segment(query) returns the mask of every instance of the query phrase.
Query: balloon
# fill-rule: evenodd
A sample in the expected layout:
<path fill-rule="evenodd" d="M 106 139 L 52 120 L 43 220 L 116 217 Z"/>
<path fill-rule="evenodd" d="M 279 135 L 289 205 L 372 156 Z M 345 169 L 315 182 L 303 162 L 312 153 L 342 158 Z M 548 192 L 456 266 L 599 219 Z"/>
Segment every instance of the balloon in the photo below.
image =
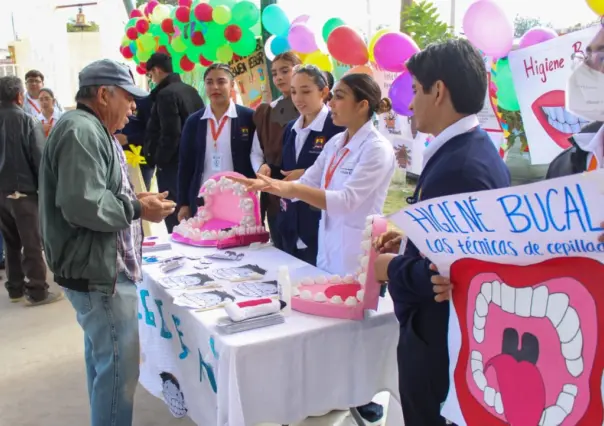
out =
<path fill-rule="evenodd" d="M 290 50 L 289 42 L 288 42 L 287 38 L 279 36 L 272 40 L 272 41 L 270 45 L 270 49 L 273 54 L 274 55 L 278 55 L 282 53 L 284 53 Z"/>
<path fill-rule="evenodd" d="M 146 7 L 147 13 L 148 14 L 149 14 L 153 13 L 154 9 L 159 5 L 159 2 L 155 0 L 151 0 L 153 1 L 149 1 Z"/>
<path fill-rule="evenodd" d="M 181 36 L 177 36 L 179 37 L 174 37 L 171 42 L 171 46 L 174 51 L 180 53 L 184 52 L 187 48 L 185 43 Z"/>
<path fill-rule="evenodd" d="M 238 25 L 243 28 L 249 28 L 257 23 L 260 17 L 260 13 L 256 5 L 249 1 L 242 1 L 235 4 L 235 5 L 232 9 L 232 21 Z"/>
<path fill-rule="evenodd" d="M 245 57 L 250 55 L 255 52 L 257 44 L 256 38 L 252 32 L 248 29 L 243 29 L 241 39 L 231 45 L 234 53 L 240 56 Z"/>
<path fill-rule="evenodd" d="M 190 19 L 190 10 L 188 7 L 180 6 L 176 9 L 175 13 L 175 17 L 179 22 L 184 23 L 188 23 Z"/>
<path fill-rule="evenodd" d="M 213 62 L 217 60 L 217 56 L 216 54 L 217 48 L 209 43 L 205 43 L 201 48 L 201 54 L 207 59 Z"/>
<path fill-rule="evenodd" d="M 161 28 L 164 33 L 169 35 L 173 34 L 175 30 L 173 21 L 171 18 L 167 18 L 163 20 L 161 24 Z"/>
<path fill-rule="evenodd" d="M 304 24 L 297 24 L 291 26 L 288 36 L 288 40 L 289 44 L 293 50 L 303 53 L 310 53 L 318 50 L 314 35 L 310 29 Z"/>
<path fill-rule="evenodd" d="M 520 109 L 514 86 L 508 59 L 504 58 L 497 61 L 496 67 L 492 74 L 492 79 L 497 87 L 497 92 L 498 106 L 502 109 L 509 111 L 519 111 Z"/>
<path fill-rule="evenodd" d="M 207 67 L 211 65 L 212 63 L 212 61 L 210 61 L 203 56 L 203 54 L 200 54 L 199 57 L 199 62 L 202 66 Z"/>
<path fill-rule="evenodd" d="M 521 39 L 519 43 L 519 48 L 524 48 L 547 41 L 557 37 L 558 35 L 554 30 L 549 28 L 536 27 L 527 31 Z"/>
<path fill-rule="evenodd" d="M 227 24 L 231 19 L 231 10 L 226 6 L 221 5 L 214 8 L 212 16 L 214 21 L 218 24 L 221 25 Z"/>
<path fill-rule="evenodd" d="M 410 36 L 399 32 L 393 32 L 382 35 L 376 43 L 374 47 L 374 54 L 375 62 L 382 68 L 388 71 L 395 72 L 403 72 L 405 69 L 405 63 L 413 54 L 418 53 L 420 49 Z"/>
<path fill-rule="evenodd" d="M 202 32 L 200 31 L 193 31 L 190 38 L 191 43 L 195 46 L 202 46 L 205 42 L 205 38 Z"/>
<path fill-rule="evenodd" d="M 329 35 L 337 28 L 341 27 L 345 25 L 345 23 L 342 19 L 338 18 L 330 18 L 324 25 L 322 31 L 322 35 L 325 42 L 328 42 Z"/>
<path fill-rule="evenodd" d="M 140 34 L 144 34 L 148 31 L 150 26 L 149 21 L 148 21 L 145 19 L 140 19 L 136 24 L 136 29 Z"/>
<path fill-rule="evenodd" d="M 206 3 L 201 3 L 194 7 L 194 15 L 196 19 L 202 22 L 211 22 L 213 19 L 213 7 Z"/>
<path fill-rule="evenodd" d="M 230 9 L 235 6 L 236 0 L 210 0 L 209 3 L 212 7 L 215 7 L 223 5 L 228 7 Z"/>
<path fill-rule="evenodd" d="M 225 35 L 226 40 L 232 43 L 234 43 L 240 40 L 242 36 L 242 30 L 239 26 L 235 25 L 230 25 L 226 27 L 224 35 Z"/>
<path fill-rule="evenodd" d="M 507 17 L 503 9 L 496 3 L 491 0 L 478 0 L 470 6 L 463 18 L 463 31 L 470 42 L 479 49 L 487 56 L 491 56 L 499 58 L 507 55 L 510 51 L 513 45 L 514 37 L 514 30 L 513 26 Z"/>
<path fill-rule="evenodd" d="M 154 37 L 150 34 L 144 34 L 139 37 L 138 41 L 145 51 L 152 51 L 156 46 L 156 41 Z"/>
<path fill-rule="evenodd" d="M 135 56 L 138 49 L 137 45 L 136 47 L 136 42 L 131 42 L 129 46 L 128 46 L 131 52 L 132 52 Z"/>
<path fill-rule="evenodd" d="M 270 33 L 274 35 L 281 36 L 286 36 L 290 26 L 289 20 L 287 16 L 280 6 L 275 4 L 271 4 L 264 9 L 262 16 L 262 22 L 266 30 Z"/>
<path fill-rule="evenodd" d="M 306 56 L 303 61 L 304 64 L 308 64 L 316 66 L 323 71 L 333 72 L 333 64 L 330 59 L 328 55 L 322 52 L 317 50 L 317 51 L 311 53 Z"/>
<path fill-rule="evenodd" d="M 374 49 L 377 42 L 382 36 L 390 32 L 392 32 L 391 30 L 386 28 L 386 29 L 379 30 L 379 31 L 375 33 L 370 42 L 368 46 L 369 58 L 370 62 L 375 62 Z"/>
<path fill-rule="evenodd" d="M 219 61 L 223 63 L 227 63 L 231 61 L 233 57 L 233 51 L 231 47 L 227 44 L 218 48 L 216 52 L 216 56 L 218 60 Z"/>
<path fill-rule="evenodd" d="M 194 68 L 195 64 L 191 61 L 189 59 L 187 56 L 183 56 L 180 61 L 180 66 L 183 71 L 188 72 L 192 71 Z"/>
<path fill-rule="evenodd" d="M 179 0 L 178 3 L 180 6 L 184 6 L 189 8 L 191 6 L 192 2 L 192 0 Z"/>
<path fill-rule="evenodd" d="M 136 54 L 136 55 L 140 62 L 144 62 L 148 61 L 152 54 L 152 52 L 150 51 L 142 50 L 138 50 Z"/>
<path fill-rule="evenodd" d="M 126 36 L 131 40 L 136 40 L 138 36 L 138 32 L 136 28 L 134 27 L 130 27 L 126 29 Z"/>
<path fill-rule="evenodd" d="M 587 0 L 587 5 L 599 16 L 600 16 L 604 15 L 604 0 Z"/>
<path fill-rule="evenodd" d="M 351 68 L 348 72 L 347 70 L 346 75 L 353 74 L 365 74 L 371 76 L 373 76 L 373 70 L 369 67 L 365 65 L 360 65 L 362 66 L 358 66 Z"/>
<path fill-rule="evenodd" d="M 125 59 L 132 59 L 134 56 L 134 54 L 129 47 L 130 46 L 125 46 L 127 47 L 122 47 L 120 50 Z"/>
<path fill-rule="evenodd" d="M 332 72 L 333 76 L 337 80 L 341 79 L 352 67 L 350 65 L 344 64 L 332 58 L 332 61 L 334 68 Z"/>
<path fill-rule="evenodd" d="M 211 23 L 207 25 L 207 30 L 204 36 L 206 40 L 206 45 L 213 46 L 214 52 L 218 47 L 227 43 L 224 33 L 225 31 L 225 27 L 221 25 L 215 23 Z M 209 59 L 213 59 L 206 55 L 205 55 Z"/>
<path fill-rule="evenodd" d="M 327 44 L 329 52 L 335 59 L 349 65 L 364 65 L 368 60 L 367 46 L 359 34 L 352 28 L 348 26 L 341 26 L 332 31 L 328 39 Z"/>
<path fill-rule="evenodd" d="M 133 10 L 132 10 L 129 16 L 131 18 L 136 18 L 143 17 L 144 15 L 140 10 L 136 9 L 135 9 Z"/>
<path fill-rule="evenodd" d="M 136 68 L 136 72 L 141 75 L 145 75 L 147 72 L 146 67 L 141 67 L 143 66 L 139 65 Z"/>
<path fill-rule="evenodd" d="M 271 47 L 272 42 L 276 39 L 277 36 L 273 35 L 271 35 L 266 41 L 265 45 L 264 46 L 264 52 L 266 57 L 268 61 L 273 61 L 276 55 L 272 52 Z"/>
<path fill-rule="evenodd" d="M 154 8 L 152 15 L 151 13 L 150 17 L 150 21 L 155 24 L 157 24 L 161 23 L 164 19 L 169 18 L 171 10 L 171 7 L 167 5 L 163 4 L 160 4 Z"/>
<path fill-rule="evenodd" d="M 392 102 L 392 109 L 397 113 L 408 117 L 413 116 L 413 112 L 409 108 L 414 96 L 412 88 L 413 78 L 409 72 L 404 72 L 394 80 L 389 91 L 389 97 Z"/>
<path fill-rule="evenodd" d="M 309 15 L 301 15 L 295 19 L 291 22 L 291 26 L 293 26 L 297 24 L 305 24 L 309 21 L 310 17 Z"/>

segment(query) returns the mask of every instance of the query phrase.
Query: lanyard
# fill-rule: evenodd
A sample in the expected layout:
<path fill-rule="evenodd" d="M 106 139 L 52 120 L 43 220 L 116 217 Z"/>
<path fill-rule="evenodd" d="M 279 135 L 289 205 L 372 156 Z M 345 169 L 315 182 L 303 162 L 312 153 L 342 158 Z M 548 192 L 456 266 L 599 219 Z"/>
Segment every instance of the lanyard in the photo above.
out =
<path fill-rule="evenodd" d="M 52 129 L 54 121 L 54 117 L 51 117 L 50 121 L 48 122 L 49 126 L 48 130 L 45 132 L 45 136 L 48 137 L 49 134 L 51 129 Z"/>
<path fill-rule="evenodd" d="M 41 112 L 37 105 L 29 98 L 27 100 L 32 107 L 33 107 L 36 112 L 37 113 L 39 114 Z"/>
<path fill-rule="evenodd" d="M 344 148 L 334 154 L 331 160 L 326 173 L 325 180 L 324 188 L 327 189 L 331 182 L 334 174 L 340 164 L 346 156 L 350 151 L 348 148 Z M 335 162 L 337 157 L 339 157 L 337 162 Z"/>
<path fill-rule="evenodd" d="M 226 114 L 221 120 L 218 129 L 216 129 L 216 124 L 214 120 L 210 118 L 210 127 L 214 145 L 214 149 L 217 150 L 217 143 L 218 139 L 220 136 L 229 117 Z"/>

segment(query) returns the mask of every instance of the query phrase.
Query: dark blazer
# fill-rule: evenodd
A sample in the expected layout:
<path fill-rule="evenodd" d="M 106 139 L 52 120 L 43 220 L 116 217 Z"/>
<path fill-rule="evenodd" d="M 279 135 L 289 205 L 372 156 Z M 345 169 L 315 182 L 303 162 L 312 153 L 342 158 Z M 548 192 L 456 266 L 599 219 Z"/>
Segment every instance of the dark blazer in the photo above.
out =
<path fill-rule="evenodd" d="M 124 128 L 116 133 L 121 133 L 128 137 L 128 143 L 137 146 L 143 146 L 145 139 L 147 125 L 151 115 L 152 102 L 150 96 L 134 100 L 136 103 L 136 110 L 135 115 L 129 117 L 129 121 Z"/>
<path fill-rule="evenodd" d="M 581 149 L 576 143 L 573 137 L 568 140 L 572 143 L 572 147 L 569 148 L 561 153 L 551 162 L 546 175 L 546 179 L 550 179 L 560 177 L 581 173 L 586 171 L 587 167 L 587 160 L 589 153 Z M 594 122 L 587 125 L 581 129 L 580 133 L 597 133 L 603 124 L 602 122 Z"/>
<path fill-rule="evenodd" d="M 178 172 L 178 186 L 177 205 L 182 206 L 190 206 L 193 215 L 197 209 L 197 198 L 201 187 L 205 164 L 207 126 L 208 120 L 201 120 L 205 112 L 205 108 L 192 114 L 186 121 L 182 132 Z M 240 173 L 249 178 L 256 177 L 251 162 L 251 152 L 253 136 L 255 129 L 253 118 L 254 111 L 236 104 L 237 117 L 231 120 L 231 148 L 234 171 Z"/>
<path fill-rule="evenodd" d="M 293 202 L 287 199 L 281 199 L 281 210 L 278 216 L 278 227 L 282 237 L 284 251 L 291 254 L 295 254 L 299 237 L 314 255 L 316 262 L 316 254 L 318 250 L 318 229 L 322 211 L 301 201 Z M 343 132 L 345 128 L 334 125 L 329 112 L 321 132 L 311 131 L 308 136 L 297 160 L 295 156 L 295 146 L 296 132 L 293 127 L 296 120 L 290 121 L 284 131 L 281 170 L 288 171 L 298 169 L 307 169 L 313 165 L 328 141 L 337 134 Z"/>

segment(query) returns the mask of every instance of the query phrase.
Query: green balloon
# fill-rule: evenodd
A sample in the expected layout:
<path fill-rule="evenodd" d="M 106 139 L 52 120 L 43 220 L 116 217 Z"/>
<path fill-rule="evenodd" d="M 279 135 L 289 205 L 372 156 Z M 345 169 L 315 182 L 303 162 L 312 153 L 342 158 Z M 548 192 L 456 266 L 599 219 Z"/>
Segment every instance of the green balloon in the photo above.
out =
<path fill-rule="evenodd" d="M 148 32 L 154 36 L 159 36 L 165 33 L 162 32 L 160 25 L 156 24 L 151 24 Z"/>
<path fill-rule="evenodd" d="M 249 1 L 241 1 L 235 5 L 232 9 L 232 21 L 236 24 L 243 28 L 249 28 L 253 26 L 259 22 L 260 14 L 259 10 L 255 4 Z"/>
<path fill-rule="evenodd" d="M 188 48 L 186 52 L 186 55 L 190 61 L 196 64 L 199 62 L 199 57 L 201 53 L 201 49 L 199 48 Z"/>
<path fill-rule="evenodd" d="M 327 42 L 329 36 L 333 31 L 334 30 L 339 27 L 345 25 L 345 23 L 342 19 L 338 18 L 330 18 L 324 25 L 322 31 L 322 35 L 325 42 Z"/>
<path fill-rule="evenodd" d="M 201 52 L 206 59 L 213 62 L 217 60 L 217 56 L 216 51 L 217 53 L 217 48 L 216 46 L 212 46 L 207 43 L 201 47 Z"/>
<path fill-rule="evenodd" d="M 222 25 L 219 25 L 215 23 L 209 23 L 207 31 L 204 36 L 206 43 L 204 44 L 214 46 L 214 50 L 219 47 L 227 43 L 224 33 L 226 26 Z"/>
<path fill-rule="evenodd" d="M 230 8 L 234 7 L 236 3 L 236 0 L 210 0 L 209 2 L 210 6 L 214 8 L 218 6 L 226 6 Z"/>
<path fill-rule="evenodd" d="M 181 68 L 180 67 L 180 62 L 183 56 L 183 55 L 176 52 L 171 56 L 172 60 L 172 64 L 174 71 L 178 73 L 182 73 L 183 72 Z"/>
<path fill-rule="evenodd" d="M 152 54 L 152 52 L 151 51 L 143 50 L 138 50 L 136 54 L 136 56 L 139 60 L 141 62 L 145 62 L 149 60 Z"/>
<path fill-rule="evenodd" d="M 514 85 L 511 71 L 509 66 L 509 62 L 507 58 L 504 58 L 497 61 L 495 72 L 492 72 L 492 77 L 493 81 L 497 87 L 497 92 L 498 106 L 502 109 L 509 111 L 519 111 L 520 107 Z"/>
<path fill-rule="evenodd" d="M 262 26 L 260 20 L 257 23 L 250 28 L 255 37 L 260 37 L 262 34 Z"/>
<path fill-rule="evenodd" d="M 153 50 L 156 46 L 156 42 L 153 36 L 154 35 L 148 34 L 150 33 L 146 33 L 142 35 L 139 38 L 140 43 L 143 48 L 144 51 L 149 51 Z"/>
<path fill-rule="evenodd" d="M 135 26 L 136 22 L 141 18 L 132 18 L 130 19 L 129 19 L 125 26 L 125 28 L 129 28 L 130 27 Z"/>
<path fill-rule="evenodd" d="M 252 32 L 252 31 L 248 29 L 244 29 L 240 40 L 236 42 L 231 44 L 233 52 L 239 56 L 244 57 L 248 56 L 255 52 L 257 43 L 256 38 Z"/>
<path fill-rule="evenodd" d="M 172 39 L 171 46 L 174 51 L 180 53 L 184 53 L 187 48 L 187 47 L 183 39 L 179 36 Z"/>

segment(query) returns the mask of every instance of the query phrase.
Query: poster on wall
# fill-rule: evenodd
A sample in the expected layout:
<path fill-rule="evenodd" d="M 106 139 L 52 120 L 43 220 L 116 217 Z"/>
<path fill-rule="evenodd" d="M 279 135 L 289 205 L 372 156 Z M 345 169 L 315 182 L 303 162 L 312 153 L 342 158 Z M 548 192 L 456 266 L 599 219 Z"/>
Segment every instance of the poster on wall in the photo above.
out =
<path fill-rule="evenodd" d="M 231 70 L 235 76 L 235 80 L 239 94 L 244 105 L 250 108 L 254 109 L 262 103 L 272 101 L 269 80 L 271 77 L 266 64 L 262 42 L 258 38 L 256 49 L 254 53 L 244 58 L 237 58 L 229 63 Z"/>
<path fill-rule="evenodd" d="M 604 231 L 599 225 L 604 218 L 604 205 L 601 201 L 604 181 L 604 169 L 593 172 L 506 189 L 462 194 L 423 201 L 394 214 L 390 218 L 437 268 L 454 283 L 449 322 L 450 389 L 441 415 L 460 426 L 548 425 L 601 425 L 603 421 L 602 395 L 604 363 L 604 347 L 600 341 L 604 327 L 604 287 L 601 283 L 604 272 L 604 244 L 597 240 Z"/>
<path fill-rule="evenodd" d="M 571 146 L 568 138 L 578 131 L 588 122 L 565 110 L 565 95 L 566 85 L 572 71 L 572 54 L 577 53 L 585 53 L 585 49 L 598 31 L 598 26 L 570 33 L 530 47 L 514 51 L 509 54 L 509 63 L 518 100 L 533 164 L 537 165 L 548 164 L 560 153 Z"/>

